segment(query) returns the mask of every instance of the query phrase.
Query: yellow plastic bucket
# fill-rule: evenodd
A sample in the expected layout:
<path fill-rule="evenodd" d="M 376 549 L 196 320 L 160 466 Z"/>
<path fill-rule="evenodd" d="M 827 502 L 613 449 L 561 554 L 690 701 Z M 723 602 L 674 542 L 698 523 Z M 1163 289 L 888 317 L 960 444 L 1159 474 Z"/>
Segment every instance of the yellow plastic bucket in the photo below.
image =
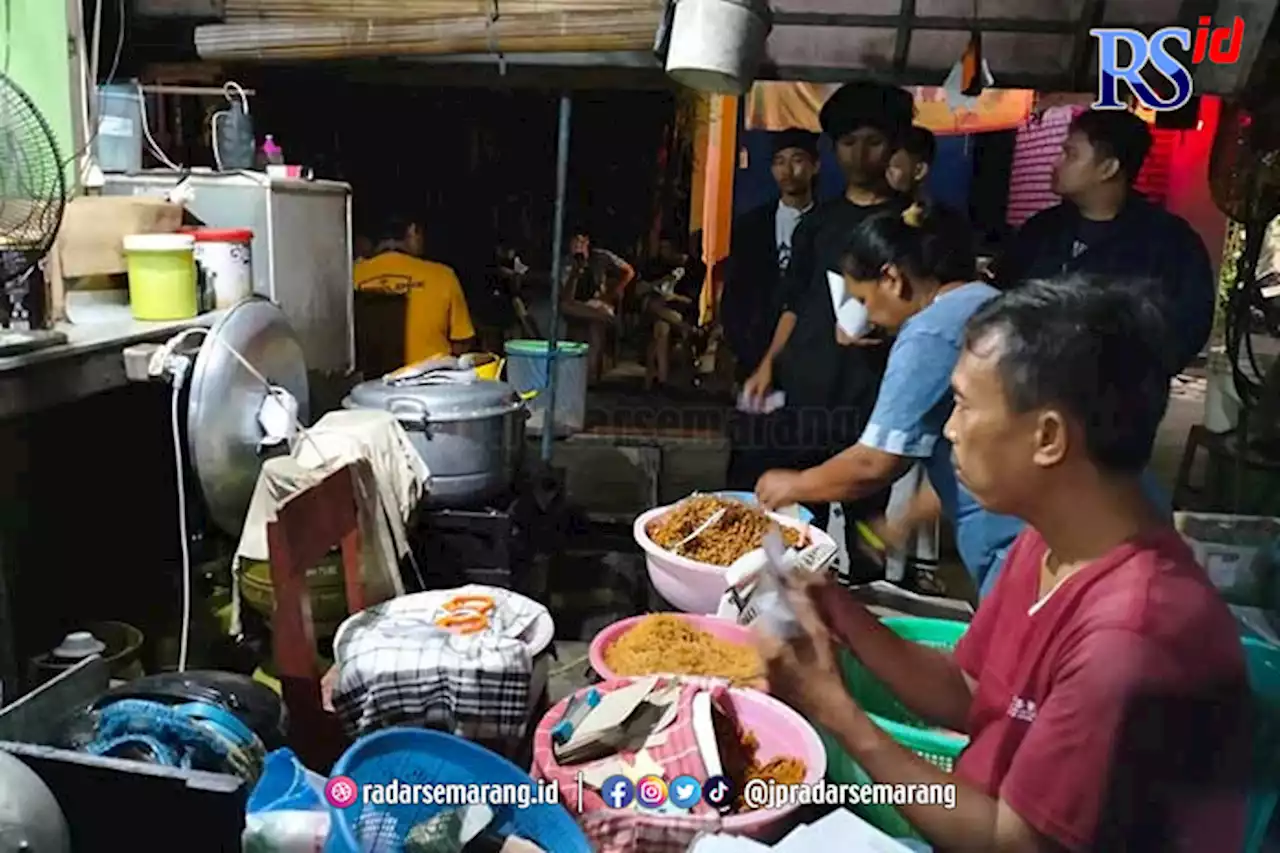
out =
<path fill-rule="evenodd" d="M 166 321 L 190 319 L 198 315 L 198 283 L 194 253 L 195 238 L 188 234 L 144 234 L 126 236 L 123 241 L 127 264 L 130 305 L 134 319 L 146 321 Z"/>

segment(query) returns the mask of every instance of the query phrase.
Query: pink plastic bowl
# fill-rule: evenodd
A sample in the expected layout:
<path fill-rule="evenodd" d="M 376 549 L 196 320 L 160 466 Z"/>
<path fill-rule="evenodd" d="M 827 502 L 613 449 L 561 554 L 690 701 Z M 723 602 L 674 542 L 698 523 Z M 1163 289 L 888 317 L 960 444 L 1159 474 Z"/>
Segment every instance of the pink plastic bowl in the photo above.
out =
<path fill-rule="evenodd" d="M 824 778 L 827 762 L 824 745 L 814 728 L 794 710 L 777 700 L 756 690 L 731 688 L 729 692 L 732 708 L 744 729 L 753 734 L 758 742 L 757 759 L 764 763 L 780 757 L 799 757 L 806 763 L 805 784 L 816 784 Z M 760 810 L 725 818 L 721 831 L 727 834 L 748 836 L 769 844 L 779 839 L 795 824 L 797 805 L 774 810 Z M 536 778 L 547 778 L 542 761 L 553 761 L 550 737 L 551 730 L 564 714 L 568 701 L 568 696 L 549 710 L 538 725 L 534 736 L 535 774 Z M 597 685 L 596 689 L 607 693 L 632 683 L 635 679 L 613 679 Z M 561 788 L 562 802 L 575 803 L 576 791 Z"/>
<path fill-rule="evenodd" d="M 605 651 L 625 633 L 647 616 L 637 616 L 620 620 L 607 626 L 597 633 L 591 642 L 589 649 L 589 660 L 594 670 L 604 681 L 620 677 L 607 666 L 604 659 Z M 716 617 L 693 614 L 667 614 L 677 616 L 698 629 L 704 630 L 722 640 L 746 646 L 753 646 L 753 637 L 749 629 L 734 622 Z M 684 673 L 671 673 L 675 675 L 684 675 Z"/>
<path fill-rule="evenodd" d="M 690 614 L 714 614 L 725 591 L 725 568 L 681 557 L 659 547 L 649 538 L 646 529 L 649 522 L 674 508 L 675 504 L 652 509 L 640 515 L 633 524 L 633 535 L 636 542 L 645 551 L 648 571 L 654 587 L 665 600 L 678 609 Z M 825 531 L 790 517 L 768 512 L 769 517 L 781 525 L 807 533 L 809 541 L 834 545 L 833 540 Z"/>

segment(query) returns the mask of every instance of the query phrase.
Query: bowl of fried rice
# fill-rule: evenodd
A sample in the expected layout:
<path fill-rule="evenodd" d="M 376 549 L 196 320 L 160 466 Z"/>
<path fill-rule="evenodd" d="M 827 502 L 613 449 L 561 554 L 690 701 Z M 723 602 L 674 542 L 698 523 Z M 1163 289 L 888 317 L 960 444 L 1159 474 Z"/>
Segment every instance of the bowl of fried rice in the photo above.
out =
<path fill-rule="evenodd" d="M 686 613 L 714 614 L 725 589 L 725 570 L 741 557 L 762 547 L 763 538 L 772 523 L 778 525 L 788 546 L 803 547 L 816 542 L 834 544 L 825 532 L 802 521 L 719 495 L 696 494 L 674 504 L 652 509 L 640 515 L 633 524 L 633 536 L 645 554 L 649 574 L 656 591 L 672 606 Z M 685 540 L 722 510 L 720 517 L 690 541 Z"/>

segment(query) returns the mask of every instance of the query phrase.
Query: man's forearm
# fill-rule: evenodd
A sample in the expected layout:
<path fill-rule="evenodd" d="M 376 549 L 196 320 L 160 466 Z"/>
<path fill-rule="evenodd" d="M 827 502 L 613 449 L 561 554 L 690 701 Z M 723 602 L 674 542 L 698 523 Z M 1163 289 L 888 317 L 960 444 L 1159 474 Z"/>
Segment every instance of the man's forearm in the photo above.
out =
<path fill-rule="evenodd" d="M 966 732 L 968 715 L 972 702 L 972 693 L 959 667 L 949 655 L 904 639 L 887 627 L 847 590 L 834 586 L 828 589 L 823 600 L 823 616 L 830 629 L 864 666 L 907 708 L 933 724 L 959 732 Z"/>
<path fill-rule="evenodd" d="M 797 314 L 790 311 L 784 311 L 779 318 L 768 349 L 763 360 L 772 363 L 785 347 L 795 327 Z"/>
<path fill-rule="evenodd" d="M 1002 847 L 997 842 L 999 802 L 899 745 L 867 716 L 851 699 L 824 713 L 820 722 L 876 783 L 903 785 L 955 785 L 957 789 L 955 808 L 922 804 L 897 806 L 904 818 L 935 846 L 950 853 L 989 853 Z"/>
<path fill-rule="evenodd" d="M 796 499 L 802 503 L 819 503 L 841 501 L 855 501 L 869 496 L 892 484 L 897 475 L 906 463 L 895 459 L 885 459 L 886 454 L 868 450 L 860 445 L 854 445 L 818 466 L 803 471 L 800 480 L 801 495 Z"/>

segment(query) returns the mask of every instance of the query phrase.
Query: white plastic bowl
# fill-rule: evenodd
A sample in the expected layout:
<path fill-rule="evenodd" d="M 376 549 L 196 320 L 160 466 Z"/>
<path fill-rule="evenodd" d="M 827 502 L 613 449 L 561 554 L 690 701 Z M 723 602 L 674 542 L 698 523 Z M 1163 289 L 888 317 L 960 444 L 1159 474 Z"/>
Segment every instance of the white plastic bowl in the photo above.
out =
<path fill-rule="evenodd" d="M 645 551 L 648 571 L 654 587 L 665 600 L 682 612 L 715 615 L 725 589 L 725 575 L 727 568 L 685 558 L 657 546 L 649 537 L 646 529 L 649 522 L 674 508 L 677 504 L 652 509 L 640 515 L 633 524 L 633 535 L 636 542 Z M 826 532 L 816 527 L 793 518 L 772 513 L 766 514 L 780 525 L 807 533 L 808 541 L 828 544 L 834 546 L 834 542 Z"/>

